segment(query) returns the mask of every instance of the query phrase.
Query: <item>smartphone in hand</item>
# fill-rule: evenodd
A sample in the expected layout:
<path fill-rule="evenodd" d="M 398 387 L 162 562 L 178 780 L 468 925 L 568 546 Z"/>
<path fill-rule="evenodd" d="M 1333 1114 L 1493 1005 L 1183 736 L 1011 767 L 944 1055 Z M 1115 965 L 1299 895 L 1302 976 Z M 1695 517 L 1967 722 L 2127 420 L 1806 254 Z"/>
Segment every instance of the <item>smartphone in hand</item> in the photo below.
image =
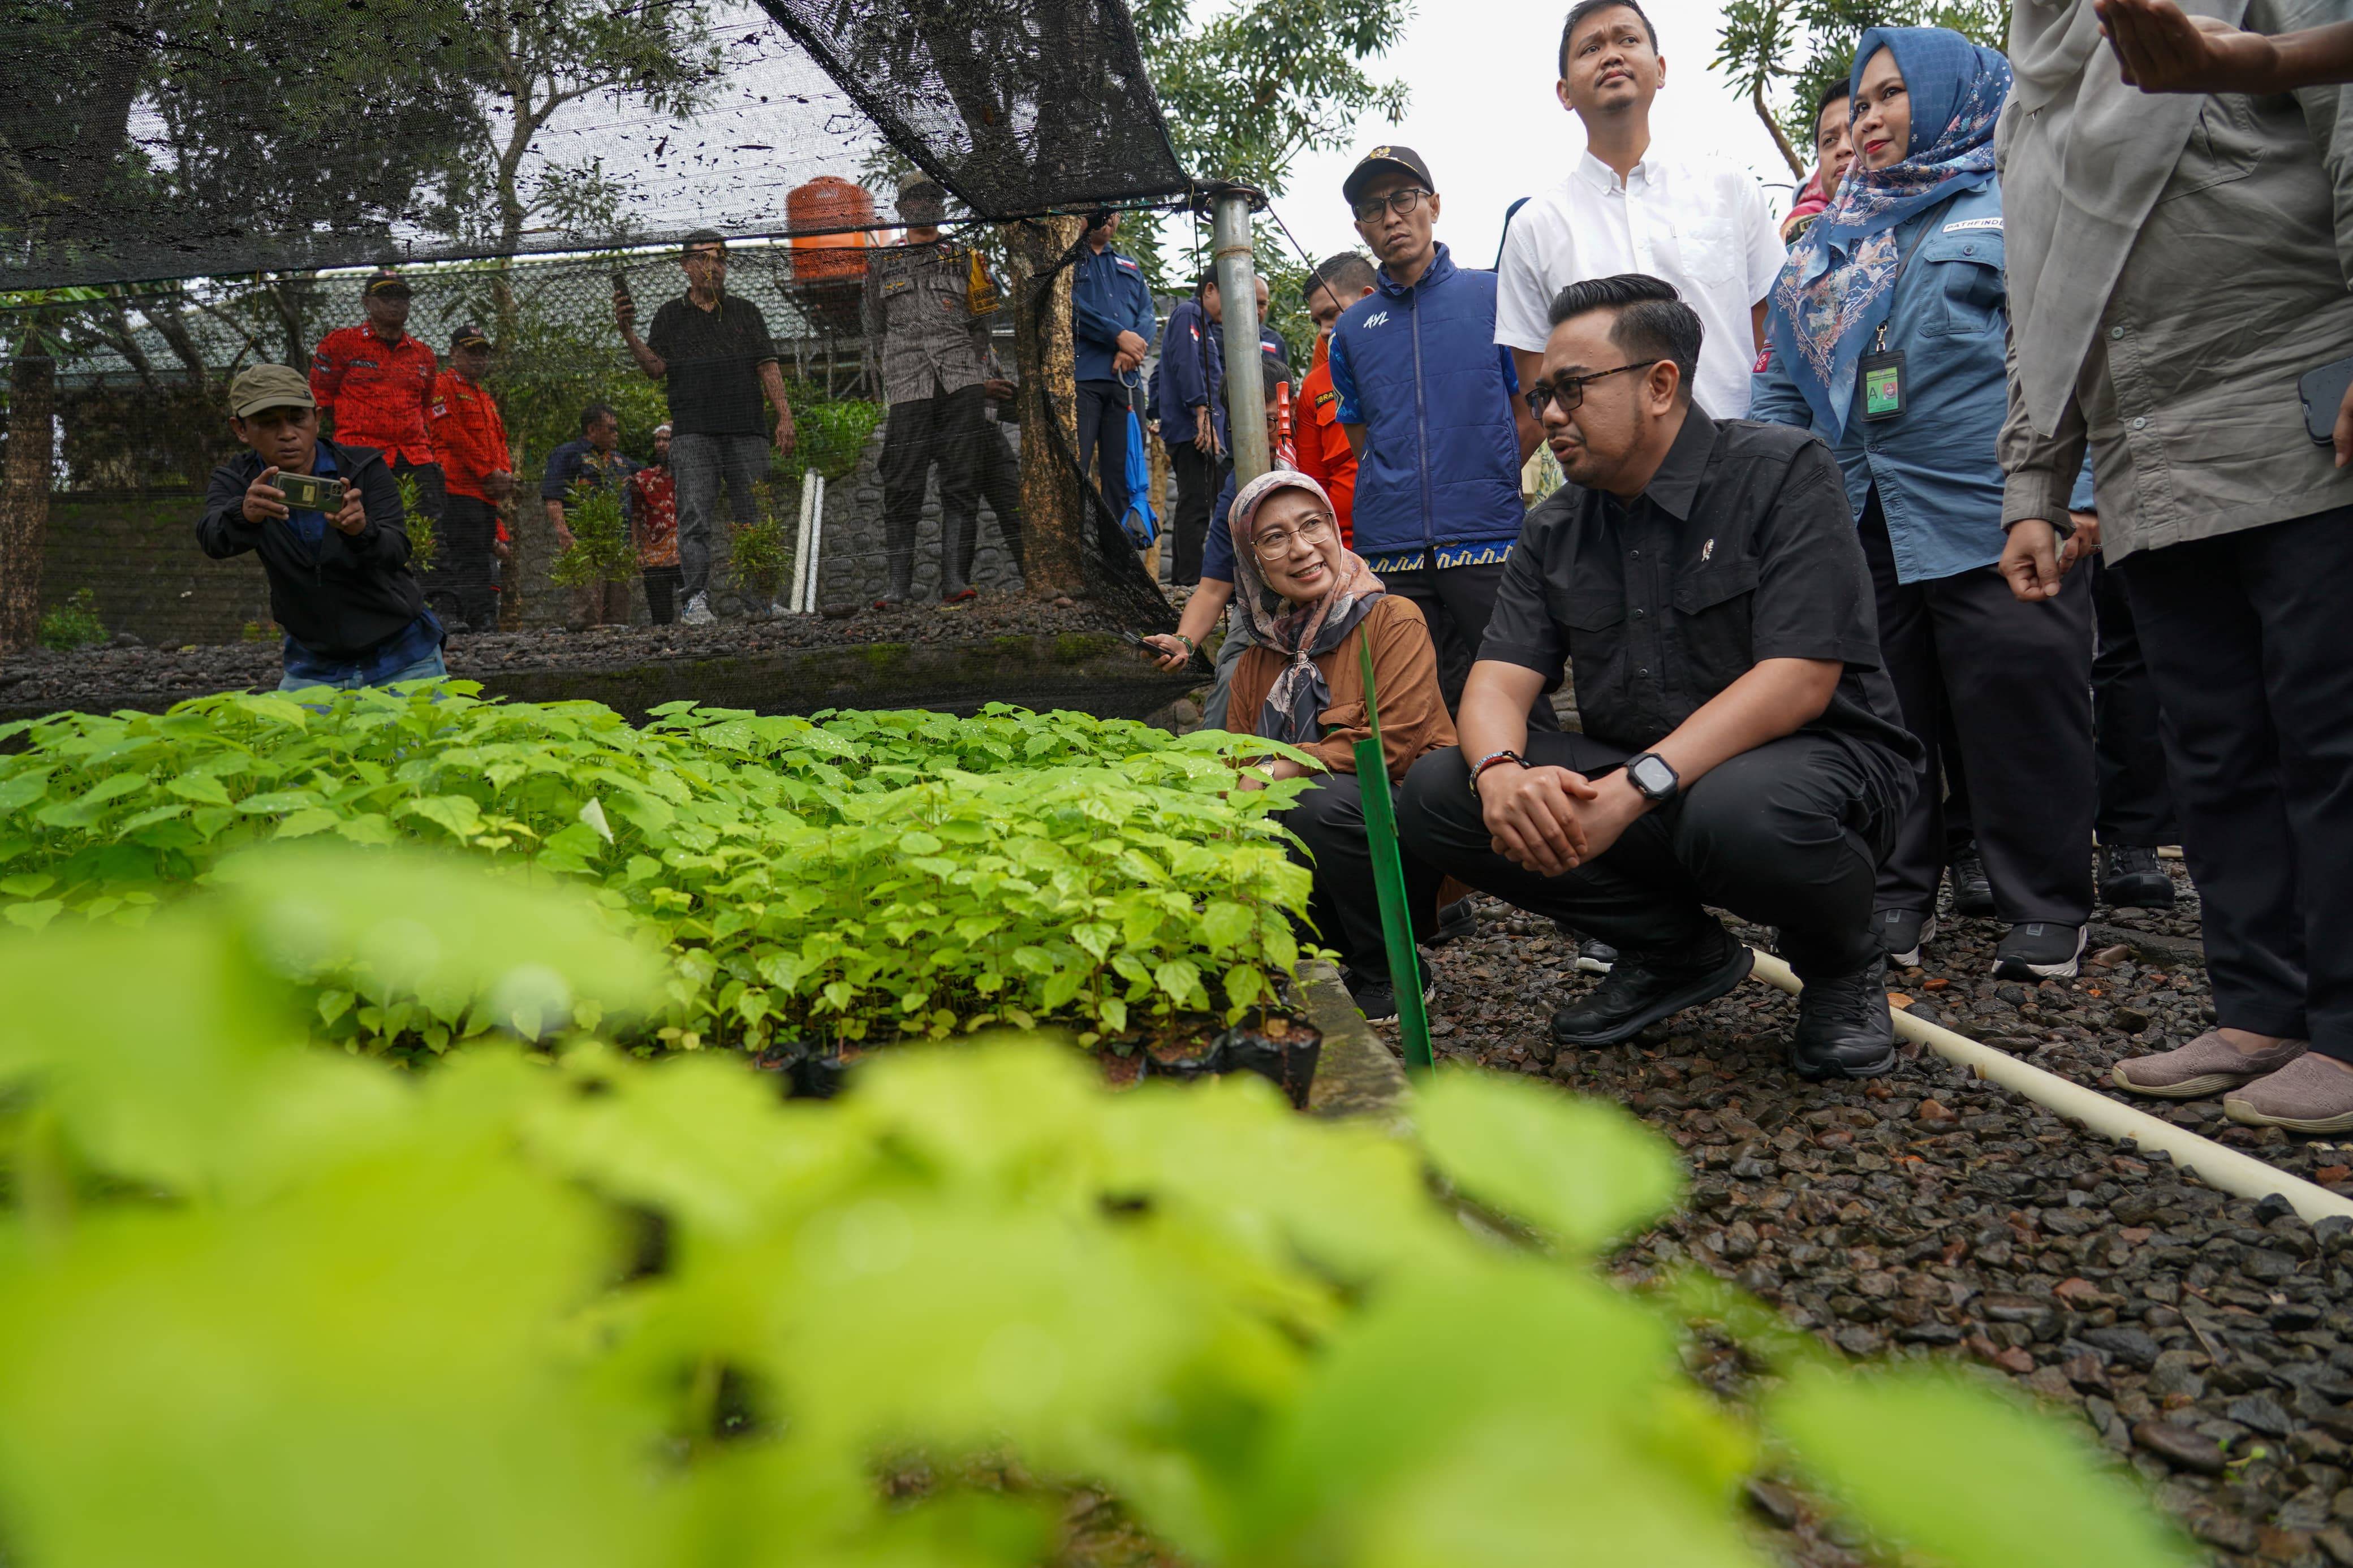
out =
<path fill-rule="evenodd" d="M 317 510 L 332 514 L 342 510 L 344 495 L 344 482 L 342 479 L 290 473 L 280 470 L 273 483 L 280 491 L 290 510 Z"/>

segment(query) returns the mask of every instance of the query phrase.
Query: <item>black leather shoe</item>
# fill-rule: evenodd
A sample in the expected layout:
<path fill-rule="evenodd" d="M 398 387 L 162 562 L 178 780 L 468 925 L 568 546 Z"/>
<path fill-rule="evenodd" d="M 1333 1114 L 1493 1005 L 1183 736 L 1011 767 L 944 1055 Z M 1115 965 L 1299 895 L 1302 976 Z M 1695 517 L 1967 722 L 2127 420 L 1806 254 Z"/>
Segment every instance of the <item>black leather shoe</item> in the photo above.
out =
<path fill-rule="evenodd" d="M 1435 948 L 1461 938 L 1476 934 L 1480 922 L 1471 898 L 1465 897 L 1439 910 L 1435 928 L 1424 941 L 1423 945 Z"/>
<path fill-rule="evenodd" d="M 1395 1019 L 1398 1012 L 1394 988 L 1388 973 L 1343 969 L 1342 977 L 1357 1009 L 1368 1022 L 1381 1022 Z M 1435 983 L 1426 979 L 1423 1001 L 1425 1009 L 1435 997 Z"/>
<path fill-rule="evenodd" d="M 2171 909 L 2176 902 L 2176 887 L 2153 848 L 2126 846 L 2102 846 L 2099 857 L 2099 888 L 2101 902 L 2115 908 Z"/>
<path fill-rule="evenodd" d="M 1952 895 L 1952 913 L 1957 917 L 1989 917 L 1997 912 L 1988 874 L 1974 842 L 1970 841 L 1955 853 L 1947 870 Z"/>
<path fill-rule="evenodd" d="M 1875 963 L 1847 975 L 1806 980 L 1799 997 L 1799 1021 L 1790 1043 L 1790 1064 L 1802 1079 L 1817 1081 L 1835 1078 L 1868 1078 L 1889 1071 L 1896 1060 L 1892 1016 L 1883 985 L 1881 965 Z"/>
<path fill-rule="evenodd" d="M 1554 1015 L 1550 1029 L 1556 1043 L 1575 1047 L 1603 1047 L 1622 1043 L 1654 1023 L 1685 1008 L 1712 1000 L 1736 988 L 1749 973 L 1755 954 L 1727 933 L 1719 931 L 1713 939 L 1677 952 L 1659 953 L 1620 952 L 1609 973 L 1590 994 Z"/>

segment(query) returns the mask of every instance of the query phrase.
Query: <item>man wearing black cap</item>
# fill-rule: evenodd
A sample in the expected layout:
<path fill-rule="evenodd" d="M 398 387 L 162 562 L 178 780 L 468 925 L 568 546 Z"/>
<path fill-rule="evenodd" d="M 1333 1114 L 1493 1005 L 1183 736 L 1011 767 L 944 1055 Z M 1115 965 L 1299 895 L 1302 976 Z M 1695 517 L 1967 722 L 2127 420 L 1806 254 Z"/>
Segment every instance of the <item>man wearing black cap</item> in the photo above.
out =
<path fill-rule="evenodd" d="M 443 466 L 448 498 L 438 534 L 438 546 L 427 574 L 433 593 L 448 597 L 455 619 L 474 633 L 495 630 L 497 595 L 493 586 L 493 557 L 500 504 L 512 492 L 512 450 L 500 410 L 483 383 L 491 358 L 491 344 L 480 327 L 468 323 L 453 333 L 449 367 L 438 379 L 431 411 L 433 439 Z"/>
<path fill-rule="evenodd" d="M 1374 291 L 1345 309 L 1332 329 L 1327 358 L 1340 421 L 1359 458 L 1353 505 L 1354 547 L 1388 587 L 1421 608 L 1436 646 L 1442 689 L 1451 707 L 1457 704 L 1483 636 L 1506 560 L 1524 520 L 1519 471 L 1535 439 L 1535 426 L 1517 399 L 1518 383 L 1510 352 L 1493 342 L 1497 279 L 1489 272 L 1459 268 L 1432 232 L 1441 205 L 1428 166 L 1411 148 L 1391 145 L 1373 148 L 1343 184 L 1359 234 L 1380 261 Z M 1553 727 L 1549 702 L 1539 701 L 1530 722 Z"/>
<path fill-rule="evenodd" d="M 248 449 L 214 472 L 197 530 L 201 548 L 215 560 L 258 552 L 269 584 L 272 616 L 284 630 L 282 689 L 371 687 L 444 676 L 442 627 L 427 607 L 409 563 L 411 548 L 397 489 L 379 451 L 322 438 L 316 401 L 302 374 L 288 366 L 248 366 L 229 384 L 229 409 L 234 434 Z M 311 477 L 341 487 L 341 496 L 304 507 L 284 487 L 289 475 Z"/>
<path fill-rule="evenodd" d="M 970 599 L 985 432 L 989 324 L 996 312 L 997 289 L 984 265 L 969 248 L 944 242 L 939 226 L 944 212 L 944 190 L 928 179 L 914 179 L 901 186 L 897 210 L 906 227 L 904 247 L 874 252 L 869 262 L 862 299 L 866 329 L 879 342 L 880 371 L 890 412 L 881 458 L 888 586 L 880 605 L 904 602 L 913 593 L 914 543 L 929 469 L 938 463 L 943 554 L 937 592 L 943 603 Z"/>
<path fill-rule="evenodd" d="M 386 268 L 373 273 L 363 287 L 364 324 L 332 331 L 316 346 L 309 383 L 322 416 L 332 418 L 333 437 L 339 445 L 371 447 L 382 453 L 393 475 L 416 477 L 419 511 L 438 521 L 445 510 L 445 480 L 428 424 L 438 367 L 436 353 L 405 330 L 411 305 L 411 289 L 405 279 Z"/>

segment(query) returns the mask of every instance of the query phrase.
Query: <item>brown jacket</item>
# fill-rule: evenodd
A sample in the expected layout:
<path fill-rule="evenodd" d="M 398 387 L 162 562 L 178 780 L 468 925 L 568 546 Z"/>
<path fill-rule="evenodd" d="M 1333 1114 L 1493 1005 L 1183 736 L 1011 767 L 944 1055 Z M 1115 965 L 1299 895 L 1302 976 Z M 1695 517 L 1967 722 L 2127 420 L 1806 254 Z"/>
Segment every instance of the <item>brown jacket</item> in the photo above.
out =
<path fill-rule="evenodd" d="M 1392 781 L 1401 780 L 1411 763 L 1429 752 L 1457 744 L 1457 737 L 1440 693 L 1434 647 L 1421 612 L 1412 602 L 1387 594 L 1333 651 L 1314 660 L 1331 691 L 1332 703 L 1320 716 L 1323 739 L 1299 747 L 1336 772 L 1355 773 L 1354 745 L 1372 732 L 1366 710 L 1360 647 L 1370 638 L 1385 759 Z M 1274 649 L 1254 645 L 1242 654 L 1232 674 L 1227 727 L 1241 733 L 1253 733 L 1266 698 L 1286 660 Z"/>

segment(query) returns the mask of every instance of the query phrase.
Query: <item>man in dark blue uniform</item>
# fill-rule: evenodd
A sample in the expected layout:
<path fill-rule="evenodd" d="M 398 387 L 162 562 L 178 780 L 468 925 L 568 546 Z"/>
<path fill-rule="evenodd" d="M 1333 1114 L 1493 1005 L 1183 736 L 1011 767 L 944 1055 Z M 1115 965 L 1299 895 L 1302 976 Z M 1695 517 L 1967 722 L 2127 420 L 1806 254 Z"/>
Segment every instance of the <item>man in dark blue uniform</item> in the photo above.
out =
<path fill-rule="evenodd" d="M 1138 262 L 1113 248 L 1121 216 L 1115 212 L 1104 211 L 1090 225 L 1075 271 L 1073 303 L 1079 458 L 1082 468 L 1097 468 L 1103 499 L 1114 518 L 1124 513 L 1129 500 L 1125 478 L 1127 419 L 1141 382 L 1140 370 L 1156 330 L 1156 313 Z"/>

